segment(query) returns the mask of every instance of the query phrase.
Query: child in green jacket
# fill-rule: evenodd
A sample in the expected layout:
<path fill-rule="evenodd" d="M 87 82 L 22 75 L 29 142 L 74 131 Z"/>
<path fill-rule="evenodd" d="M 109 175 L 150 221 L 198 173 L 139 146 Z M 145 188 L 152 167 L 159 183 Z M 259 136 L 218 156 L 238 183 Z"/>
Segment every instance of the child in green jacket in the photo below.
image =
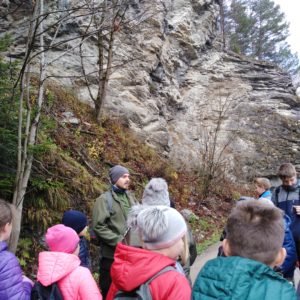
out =
<path fill-rule="evenodd" d="M 279 275 L 271 268 L 281 265 L 285 258 L 286 252 L 282 247 L 284 235 L 284 230 L 283 215 L 282 211 L 267 202 L 252 200 L 246 200 L 238 203 L 229 216 L 226 229 L 226 238 L 223 242 L 223 249 L 227 257 L 219 257 L 207 262 L 199 274 L 194 285 L 193 290 L 192 299 L 196 300 L 229 299 L 258 300 L 256 299 L 273 300 L 283 300 L 287 299 L 292 300 L 296 299 L 295 291 L 292 285 Z"/>

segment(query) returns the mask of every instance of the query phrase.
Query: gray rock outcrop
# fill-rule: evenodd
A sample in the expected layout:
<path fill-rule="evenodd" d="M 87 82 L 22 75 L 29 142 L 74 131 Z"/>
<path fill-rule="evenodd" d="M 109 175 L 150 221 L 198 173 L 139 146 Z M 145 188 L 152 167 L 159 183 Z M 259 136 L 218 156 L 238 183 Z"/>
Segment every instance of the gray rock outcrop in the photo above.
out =
<path fill-rule="evenodd" d="M 213 160 L 226 173 L 240 179 L 255 175 L 272 176 L 280 163 L 288 161 L 295 163 L 300 171 L 300 103 L 288 75 L 272 64 L 251 60 L 230 52 L 222 51 L 218 38 L 217 21 L 219 9 L 218 0 L 155 0 L 149 1 L 131 0 L 126 16 L 131 21 L 124 25 L 117 34 L 114 46 L 114 63 L 121 66 L 114 68 L 109 83 L 105 110 L 107 114 L 125 119 L 130 127 L 147 143 L 156 148 L 182 168 L 197 168 Z M 54 77 L 59 75 L 58 83 L 75 90 L 81 100 L 92 104 L 84 81 L 78 77 L 82 74 L 76 46 L 77 40 L 71 40 L 63 46 L 58 46 L 47 54 L 48 60 L 53 60 L 65 51 L 65 55 L 52 63 L 49 71 Z M 12 32 L 16 43 L 10 50 L 10 57 L 23 57 L 26 33 L 26 6 L 21 13 L 8 14 L 5 21 L 0 26 L 1 33 Z M 87 20 L 83 18 L 76 20 L 69 20 L 64 23 L 59 33 L 58 39 L 70 38 L 83 31 Z M 85 46 L 87 73 L 94 74 L 97 62 L 95 41 L 91 38 Z M 60 7 L 70 7 L 74 1 L 60 1 Z M 96 92 L 98 85 L 91 74 L 92 92 Z"/>

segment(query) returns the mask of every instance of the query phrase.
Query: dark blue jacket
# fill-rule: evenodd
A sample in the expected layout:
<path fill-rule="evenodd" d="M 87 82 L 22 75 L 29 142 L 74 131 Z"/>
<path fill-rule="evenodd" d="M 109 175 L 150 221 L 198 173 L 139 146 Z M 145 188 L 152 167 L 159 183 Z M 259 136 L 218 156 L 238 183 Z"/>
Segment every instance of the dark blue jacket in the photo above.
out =
<path fill-rule="evenodd" d="M 272 198 L 272 200 L 274 204 L 285 212 L 285 214 L 289 216 L 291 220 L 291 225 L 290 227 L 292 231 L 295 240 L 300 240 L 300 215 L 297 215 L 295 209 L 292 207 L 295 205 L 300 205 L 300 181 L 298 180 L 295 186 L 292 190 L 288 190 L 282 186 L 277 187 L 273 193 Z"/>
<path fill-rule="evenodd" d="M 31 297 L 31 291 L 32 287 L 30 283 L 23 281 L 22 272 L 20 265 L 15 255 L 7 250 L 7 244 L 4 242 L 0 242 L 0 300 L 29 300 Z"/>
<path fill-rule="evenodd" d="M 287 255 L 284 262 L 280 267 L 281 272 L 283 273 L 284 277 L 289 278 L 293 278 L 295 268 L 297 259 L 297 255 L 296 248 L 293 236 L 290 227 L 291 222 L 290 218 L 286 215 L 284 216 L 285 226 L 285 234 L 284 238 L 283 247 L 286 249 Z"/>
<path fill-rule="evenodd" d="M 81 262 L 81 266 L 86 267 L 90 269 L 91 267 L 90 261 L 89 248 L 88 242 L 85 237 L 81 236 L 80 235 L 80 240 L 79 244 L 80 246 L 79 257 Z"/>

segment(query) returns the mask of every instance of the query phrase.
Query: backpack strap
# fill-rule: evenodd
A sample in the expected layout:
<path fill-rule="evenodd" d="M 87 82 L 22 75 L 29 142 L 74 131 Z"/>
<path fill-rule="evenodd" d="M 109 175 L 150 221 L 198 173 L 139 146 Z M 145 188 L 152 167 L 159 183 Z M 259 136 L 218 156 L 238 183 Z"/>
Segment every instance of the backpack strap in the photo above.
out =
<path fill-rule="evenodd" d="M 107 191 L 106 193 L 105 191 L 105 196 L 107 207 L 108 210 L 110 214 L 112 214 L 112 210 L 113 200 L 112 191 Z"/>
<path fill-rule="evenodd" d="M 141 285 L 139 289 L 143 299 L 147 300 L 151 300 L 153 299 L 152 296 L 149 286 L 149 285 L 154 279 L 158 277 L 162 274 L 171 271 L 175 271 L 177 270 L 173 267 L 171 266 L 167 266 L 165 267 L 157 273 L 155 274 L 143 284 Z"/>
<path fill-rule="evenodd" d="M 149 285 L 153 280 L 162 274 L 170 271 L 176 271 L 175 267 L 171 266 L 167 266 L 165 267 L 157 273 L 155 274 L 143 284 L 148 285 Z"/>
<path fill-rule="evenodd" d="M 275 192 L 275 203 L 274 203 L 276 206 L 277 208 L 279 203 L 278 199 L 281 186 L 277 186 L 279 187 L 276 187 Z M 299 190 L 299 195 L 300 193 L 300 188 Z"/>
<path fill-rule="evenodd" d="M 167 266 L 155 274 L 149 279 L 134 290 L 132 291 L 120 291 L 122 290 L 117 291 L 114 297 L 114 299 L 122 299 L 126 300 L 131 299 L 135 299 L 152 300 L 152 295 L 149 286 L 150 282 L 162 274 L 169 271 L 173 271 L 177 270 L 175 268 L 171 266 Z"/>

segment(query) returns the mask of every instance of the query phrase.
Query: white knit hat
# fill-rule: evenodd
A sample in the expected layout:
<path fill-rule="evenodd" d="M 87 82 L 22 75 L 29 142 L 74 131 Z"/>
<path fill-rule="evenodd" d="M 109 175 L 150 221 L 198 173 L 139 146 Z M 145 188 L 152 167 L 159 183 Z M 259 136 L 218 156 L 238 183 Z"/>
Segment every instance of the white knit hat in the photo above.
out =
<path fill-rule="evenodd" d="M 161 205 L 170 206 L 170 201 L 169 197 L 168 186 L 166 182 L 163 178 L 152 178 L 146 186 L 143 193 L 142 200 L 142 204 L 145 205 Z"/>
<path fill-rule="evenodd" d="M 164 206 L 156 206 L 154 207 L 140 207 L 140 213 L 135 213 L 136 221 L 136 225 L 139 231 L 141 240 L 142 240 L 146 248 L 150 250 L 169 248 L 173 245 L 185 235 L 187 231 L 187 227 L 184 219 L 180 213 L 174 209 L 170 207 Z"/>

